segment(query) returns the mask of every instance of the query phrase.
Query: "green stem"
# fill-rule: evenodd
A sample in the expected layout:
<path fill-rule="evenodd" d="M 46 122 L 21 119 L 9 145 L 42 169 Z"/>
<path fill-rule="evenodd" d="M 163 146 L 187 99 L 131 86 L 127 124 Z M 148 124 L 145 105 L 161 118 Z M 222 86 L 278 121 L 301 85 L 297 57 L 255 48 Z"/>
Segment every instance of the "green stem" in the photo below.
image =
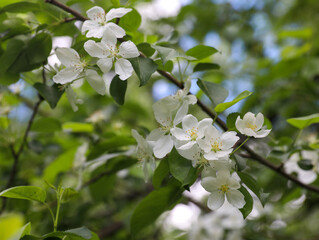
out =
<path fill-rule="evenodd" d="M 244 145 L 250 138 L 251 137 L 247 137 L 244 142 L 241 143 L 240 146 L 239 146 L 229 155 L 231 156 L 232 155 Z"/>
<path fill-rule="evenodd" d="M 61 194 L 60 196 L 60 192 L 58 189 L 57 194 L 57 207 L 55 219 L 54 224 L 54 232 L 58 231 L 57 230 L 59 215 L 61 202 L 63 195 L 64 191 L 63 189 Z"/>
<path fill-rule="evenodd" d="M 214 124 L 218 116 L 218 114 L 216 114 L 213 120 L 212 125 Z"/>
<path fill-rule="evenodd" d="M 48 208 L 48 209 L 50 213 L 52 220 L 52 221 L 55 226 L 55 218 L 52 210 L 48 204 L 46 203 L 43 204 Z"/>
<path fill-rule="evenodd" d="M 302 135 L 303 129 L 300 129 L 297 135 L 292 144 L 292 147 L 296 145 L 297 141 L 300 137 Z"/>

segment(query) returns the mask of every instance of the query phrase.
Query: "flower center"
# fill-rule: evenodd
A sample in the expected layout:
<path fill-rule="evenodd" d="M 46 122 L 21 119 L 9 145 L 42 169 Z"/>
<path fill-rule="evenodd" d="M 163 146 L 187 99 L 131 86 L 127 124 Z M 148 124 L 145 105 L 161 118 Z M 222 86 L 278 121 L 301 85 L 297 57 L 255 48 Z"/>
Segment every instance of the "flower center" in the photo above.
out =
<path fill-rule="evenodd" d="M 208 167 L 209 165 L 209 161 L 202 156 L 201 158 L 197 160 L 197 165 L 201 166 L 202 167 Z"/>
<path fill-rule="evenodd" d="M 111 57 L 113 57 L 118 58 L 119 56 L 118 57 L 119 49 L 115 47 L 114 49 L 112 48 L 110 49 Z"/>
<path fill-rule="evenodd" d="M 219 141 L 215 140 L 211 145 L 212 151 L 216 152 L 221 150 L 222 145 Z"/>
<path fill-rule="evenodd" d="M 229 186 L 226 184 L 222 185 L 221 185 L 219 189 L 221 191 L 224 193 L 227 193 L 229 190 Z"/>
<path fill-rule="evenodd" d="M 190 129 L 185 132 L 192 138 L 190 139 L 195 141 L 197 139 L 198 135 L 197 136 L 198 128 L 194 127 Z"/>
<path fill-rule="evenodd" d="M 253 130 L 254 130 L 258 127 L 254 124 L 250 124 L 250 123 L 246 126 L 249 128 Z"/>

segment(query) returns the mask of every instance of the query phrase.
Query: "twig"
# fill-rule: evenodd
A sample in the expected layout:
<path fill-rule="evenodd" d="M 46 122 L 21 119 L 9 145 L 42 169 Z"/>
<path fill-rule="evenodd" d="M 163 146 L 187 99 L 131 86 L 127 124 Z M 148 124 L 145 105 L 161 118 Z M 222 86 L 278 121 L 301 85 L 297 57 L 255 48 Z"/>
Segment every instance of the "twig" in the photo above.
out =
<path fill-rule="evenodd" d="M 284 172 L 282 166 L 277 166 L 267 160 L 261 156 L 256 153 L 246 145 L 244 145 L 241 147 L 247 151 L 250 155 L 250 159 L 251 158 L 276 172 L 300 186 L 304 188 L 314 192 L 319 193 L 319 188 L 309 185 L 303 183 L 293 176 Z M 209 107 L 204 104 L 198 99 L 197 104 L 208 116 L 215 120 L 215 117 L 218 124 L 224 131 L 228 130 L 226 123 L 215 115 L 209 108 Z M 62 4 L 55 0 L 44 0 L 47 2 L 55 5 L 77 17 L 77 19 L 83 21 L 87 19 L 78 12 Z M 157 72 L 180 88 L 183 88 L 183 84 L 178 81 L 177 79 L 167 72 L 159 69 L 158 68 Z M 142 58 L 146 56 L 141 53 Z"/>

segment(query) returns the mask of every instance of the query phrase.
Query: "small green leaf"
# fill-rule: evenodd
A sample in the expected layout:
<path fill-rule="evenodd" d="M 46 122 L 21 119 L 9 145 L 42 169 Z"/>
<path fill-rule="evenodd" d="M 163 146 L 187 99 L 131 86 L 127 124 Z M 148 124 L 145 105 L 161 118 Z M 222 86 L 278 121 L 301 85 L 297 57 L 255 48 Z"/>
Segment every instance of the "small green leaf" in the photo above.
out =
<path fill-rule="evenodd" d="M 26 224 L 16 232 L 14 236 L 9 239 L 11 240 L 19 240 L 25 236 L 25 235 L 29 235 L 31 232 L 31 224 L 30 222 Z"/>
<path fill-rule="evenodd" d="M 77 132 L 81 132 L 92 133 L 94 129 L 93 125 L 91 123 L 87 123 L 69 122 L 65 122 L 62 126 L 63 130 L 66 131 L 77 133 Z"/>
<path fill-rule="evenodd" d="M 38 187 L 30 186 L 19 186 L 11 188 L 5 190 L 0 193 L 0 196 L 10 198 L 19 199 L 32 200 L 44 203 L 46 198 L 46 192 L 42 189 Z"/>
<path fill-rule="evenodd" d="M 208 46 L 202 45 L 198 45 L 192 48 L 187 51 L 186 50 L 186 55 L 196 58 L 198 60 L 200 60 L 210 56 L 218 52 L 215 48 Z"/>
<path fill-rule="evenodd" d="M 312 170 L 314 166 L 311 160 L 307 159 L 302 159 L 297 162 L 299 167 L 302 169 L 307 171 L 308 170 Z"/>
<path fill-rule="evenodd" d="M 215 107 L 216 106 L 220 103 L 224 102 L 228 95 L 228 90 L 218 84 L 210 82 L 205 82 L 199 79 L 198 78 L 197 84 L 209 98 Z"/>
<path fill-rule="evenodd" d="M 7 5 L 0 10 L 0 13 L 9 12 L 18 13 L 22 13 L 31 12 L 35 10 L 39 10 L 40 7 L 39 4 L 30 2 L 22 1 L 24 2 L 20 2 Z"/>
<path fill-rule="evenodd" d="M 240 113 L 236 112 L 234 112 L 230 114 L 227 117 L 226 124 L 229 130 L 236 130 L 236 128 L 235 124 L 238 117 L 239 115 L 240 117 Z"/>
<path fill-rule="evenodd" d="M 184 190 L 180 186 L 175 183 L 177 182 L 171 182 L 171 184 L 165 187 L 159 189 L 152 192 L 141 201 L 135 210 L 133 214 L 130 222 L 131 228 L 131 234 L 134 236 L 140 232 L 149 225 L 155 222 L 156 219 L 165 211 L 172 209 L 177 203 L 180 199 Z"/>
<path fill-rule="evenodd" d="M 154 62 L 158 65 L 157 69 L 160 70 L 162 70 L 168 72 L 172 72 L 174 65 L 172 61 L 171 60 L 167 61 L 165 65 L 163 67 L 163 64 L 161 60 L 159 59 Z"/>
<path fill-rule="evenodd" d="M 110 93 L 113 98 L 119 105 L 123 105 L 125 101 L 125 95 L 127 87 L 127 80 L 124 81 L 120 79 L 118 75 L 116 75 L 112 80 L 111 84 L 110 85 Z"/>
<path fill-rule="evenodd" d="M 120 26 L 125 30 L 128 32 L 132 32 L 137 31 L 141 23 L 141 16 L 138 12 L 138 11 L 133 8 L 132 11 L 131 11 L 120 18 L 119 25 Z"/>
<path fill-rule="evenodd" d="M 31 129 L 33 131 L 46 133 L 59 131 L 62 130 L 62 124 L 57 119 L 53 118 L 41 118 L 34 121 L 34 125 L 33 123 Z"/>
<path fill-rule="evenodd" d="M 243 172 L 237 172 L 238 175 L 243 183 L 253 192 L 254 192 L 261 202 L 264 205 L 266 202 L 265 195 L 267 194 L 264 194 L 262 189 L 254 178 L 247 174 Z"/>
<path fill-rule="evenodd" d="M 6 50 L 5 51 L 1 56 L 0 59 L 0 74 L 5 74 L 6 72 L 9 68 L 15 61 L 19 55 L 23 48 L 25 44 L 23 41 L 16 39 L 10 39 L 12 40 L 8 41 Z"/>
<path fill-rule="evenodd" d="M 30 65 L 37 64 L 41 64 L 46 61 L 51 51 L 52 47 L 52 40 L 51 35 L 48 34 L 44 32 L 41 32 L 33 37 L 29 42 L 26 49 L 27 57 L 28 60 Z"/>
<path fill-rule="evenodd" d="M 184 180 L 185 180 L 189 172 L 193 167 L 192 166 L 192 162 L 189 160 L 184 158 L 179 154 L 178 153 L 176 149 L 174 148 L 170 153 L 168 157 L 169 170 L 174 177 L 183 184 L 184 184 Z"/>
<path fill-rule="evenodd" d="M 74 198 L 74 197 L 78 195 L 78 192 L 72 188 L 65 188 L 63 191 L 62 199 L 62 203 L 66 203 L 67 202 Z"/>
<path fill-rule="evenodd" d="M 220 69 L 220 66 L 218 64 L 212 63 L 198 63 L 194 68 L 193 72 L 203 71 L 212 70 L 216 70 Z"/>
<path fill-rule="evenodd" d="M 317 114 L 314 114 L 302 117 L 294 118 L 287 119 L 287 122 L 291 125 L 297 128 L 302 129 L 303 129 L 313 124 L 318 123 L 319 123 L 319 113 L 315 113 Z"/>
<path fill-rule="evenodd" d="M 49 104 L 52 109 L 54 109 L 56 106 L 62 95 L 64 91 L 63 91 L 59 89 L 57 84 L 50 86 L 47 85 L 42 83 L 35 83 L 33 86 L 39 93 Z"/>
<path fill-rule="evenodd" d="M 155 189 L 159 189 L 161 186 L 164 179 L 168 176 L 169 172 L 169 167 L 168 163 L 167 158 L 165 158 L 161 160 L 158 166 L 155 170 L 153 176 L 152 181 L 154 188 Z"/>
<path fill-rule="evenodd" d="M 150 57 L 154 54 L 155 50 L 156 49 L 152 48 L 150 44 L 145 42 L 138 44 L 137 47 L 139 50 L 140 51 L 145 55 L 148 57 Z"/>
<path fill-rule="evenodd" d="M 244 195 L 244 199 L 246 203 L 243 208 L 239 209 L 241 212 L 244 218 L 244 219 L 251 213 L 253 206 L 253 199 L 251 195 L 249 193 L 245 187 L 241 186 L 240 190 L 239 188 L 238 190 Z"/>
<path fill-rule="evenodd" d="M 251 95 L 252 93 L 250 91 L 246 90 L 244 91 L 237 96 L 236 98 L 229 102 L 221 103 L 216 106 L 215 109 L 216 112 L 219 113 L 224 111 L 238 102 Z"/>
<path fill-rule="evenodd" d="M 152 60 L 148 58 L 140 57 L 136 57 L 138 58 L 134 58 L 130 59 L 130 63 L 131 62 L 135 72 L 140 80 L 140 86 L 142 86 L 146 84 L 151 77 L 153 73 L 157 70 L 157 64 Z"/>

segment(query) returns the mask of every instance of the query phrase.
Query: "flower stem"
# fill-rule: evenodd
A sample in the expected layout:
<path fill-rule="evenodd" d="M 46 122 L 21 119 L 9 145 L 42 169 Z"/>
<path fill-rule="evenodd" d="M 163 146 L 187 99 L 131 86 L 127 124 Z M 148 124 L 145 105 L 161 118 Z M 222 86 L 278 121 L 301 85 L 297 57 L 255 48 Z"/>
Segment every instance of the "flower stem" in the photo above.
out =
<path fill-rule="evenodd" d="M 54 224 L 54 232 L 58 231 L 57 230 L 59 216 L 61 201 L 63 196 L 64 190 L 63 188 L 61 194 L 60 193 L 60 188 L 57 192 L 57 207 L 55 219 Z"/>
<path fill-rule="evenodd" d="M 55 226 L 55 217 L 53 213 L 51 208 L 50 207 L 47 203 L 44 203 L 44 204 L 48 209 L 50 213 L 52 220 L 52 221 Z"/>
<path fill-rule="evenodd" d="M 232 155 L 244 145 L 250 138 L 251 137 L 248 137 L 244 140 L 246 141 L 244 141 L 240 144 L 241 145 L 237 147 L 230 155 L 231 156 Z"/>

